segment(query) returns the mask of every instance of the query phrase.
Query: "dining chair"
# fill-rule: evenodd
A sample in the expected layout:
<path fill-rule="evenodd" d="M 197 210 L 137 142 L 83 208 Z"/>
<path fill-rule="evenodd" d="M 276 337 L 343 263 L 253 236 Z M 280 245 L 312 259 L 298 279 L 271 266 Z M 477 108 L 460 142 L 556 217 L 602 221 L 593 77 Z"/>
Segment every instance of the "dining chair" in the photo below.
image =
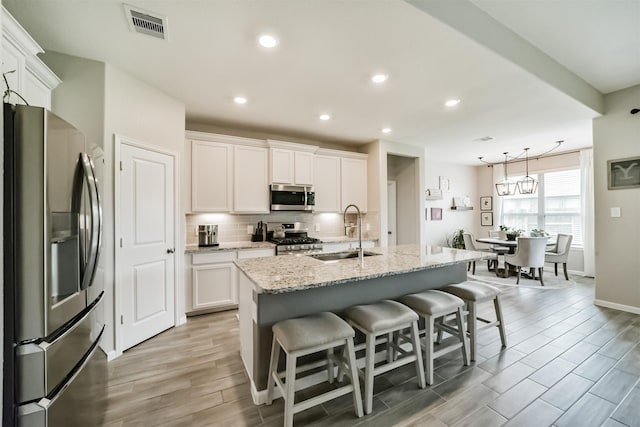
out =
<path fill-rule="evenodd" d="M 505 259 L 506 263 L 515 266 L 517 270 L 517 280 L 516 284 L 519 284 L 522 267 L 529 267 L 533 272 L 533 278 L 535 281 L 535 270 L 537 267 L 539 274 L 539 278 L 542 286 L 544 286 L 543 279 L 543 269 L 545 260 L 545 256 L 547 237 L 519 237 L 517 240 L 517 248 L 515 253 L 505 255 Z"/>
<path fill-rule="evenodd" d="M 465 245 L 465 249 L 467 250 L 483 252 L 494 252 L 490 249 L 479 249 L 475 247 L 473 236 L 469 233 L 463 233 L 463 240 Z M 476 263 L 477 262 L 473 261 L 468 263 L 468 272 L 472 267 L 472 274 L 476 275 L 475 274 Z M 491 271 L 493 263 L 498 261 L 497 260 L 489 259 L 488 258 L 487 263 L 488 270 Z"/>
<path fill-rule="evenodd" d="M 555 247 L 551 250 L 545 252 L 545 263 L 554 263 L 555 276 L 558 276 L 558 263 L 562 263 L 565 279 L 569 281 L 567 269 L 567 262 L 573 236 L 566 234 L 557 234 L 557 241 Z"/>

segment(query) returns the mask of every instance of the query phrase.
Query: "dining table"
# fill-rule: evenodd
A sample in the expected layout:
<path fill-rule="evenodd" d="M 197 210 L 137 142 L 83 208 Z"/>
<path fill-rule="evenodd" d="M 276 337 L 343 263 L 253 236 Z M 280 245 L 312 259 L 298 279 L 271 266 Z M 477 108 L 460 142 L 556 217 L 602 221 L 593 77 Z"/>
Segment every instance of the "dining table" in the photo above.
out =
<path fill-rule="evenodd" d="M 502 255 L 507 254 L 514 254 L 518 245 L 517 240 L 510 240 L 492 237 L 486 237 L 476 238 L 476 242 L 493 245 L 492 249 L 498 254 L 497 266 L 496 264 L 495 272 L 498 277 L 507 277 L 515 274 L 515 270 L 509 265 L 507 265 Z M 551 239 L 547 241 L 547 247 L 556 245 L 555 239 Z M 523 273 L 524 278 L 529 276 L 535 277 L 533 271 L 530 271 L 529 275 Z"/>

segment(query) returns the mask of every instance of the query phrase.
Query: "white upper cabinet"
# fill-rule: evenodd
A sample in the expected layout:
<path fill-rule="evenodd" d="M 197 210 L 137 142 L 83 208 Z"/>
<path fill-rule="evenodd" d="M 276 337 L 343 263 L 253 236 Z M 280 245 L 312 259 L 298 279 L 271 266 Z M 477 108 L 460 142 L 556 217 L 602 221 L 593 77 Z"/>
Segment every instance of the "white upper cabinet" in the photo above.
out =
<path fill-rule="evenodd" d="M 191 171 L 192 201 L 191 212 L 230 212 L 232 208 L 232 194 L 233 188 L 232 184 L 233 172 L 233 146 L 229 144 L 204 141 L 193 140 L 191 144 L 191 154 L 192 166 Z"/>
<path fill-rule="evenodd" d="M 268 152 L 267 148 L 254 146 L 236 145 L 234 159 L 234 212 L 239 213 L 269 213 L 270 209 L 269 201 L 268 180 Z"/>
<path fill-rule="evenodd" d="M 294 184 L 299 185 L 306 185 L 310 186 L 314 184 L 314 154 L 311 152 L 294 151 Z"/>
<path fill-rule="evenodd" d="M 247 138 L 191 131 L 186 131 L 186 139 L 191 141 L 191 212 L 269 213 L 268 162 L 268 150 L 264 141 Z"/>
<path fill-rule="evenodd" d="M 25 100 L 28 105 L 44 107 L 51 110 L 51 92 L 61 81 L 36 55 L 44 51 L 3 6 L 2 8 L 2 63 L 2 73 L 9 73 L 6 77 L 10 88 L 19 94 L 12 93 L 7 102 L 15 104 L 25 104 Z M 1 82 L 4 90 L 4 82 Z"/>
<path fill-rule="evenodd" d="M 336 156 L 317 155 L 314 161 L 315 183 L 314 187 L 315 195 L 315 212 L 340 212 L 341 208 L 341 158 Z"/>
<path fill-rule="evenodd" d="M 341 208 L 342 212 L 348 204 L 355 204 L 363 212 L 367 212 L 367 162 L 366 158 L 347 158 L 343 157 L 341 160 Z"/>
<path fill-rule="evenodd" d="M 314 176 L 313 172 L 314 164 L 314 152 L 319 148 L 316 146 L 290 143 L 281 141 L 267 140 L 270 147 L 270 181 L 272 184 L 301 185 L 312 186 L 314 183 Z"/>

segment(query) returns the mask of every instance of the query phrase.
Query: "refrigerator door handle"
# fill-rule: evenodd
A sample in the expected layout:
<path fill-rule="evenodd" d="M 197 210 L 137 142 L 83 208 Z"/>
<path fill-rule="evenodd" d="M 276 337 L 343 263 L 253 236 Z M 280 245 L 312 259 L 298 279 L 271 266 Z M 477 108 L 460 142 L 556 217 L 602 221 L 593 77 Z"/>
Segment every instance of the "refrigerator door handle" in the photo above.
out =
<path fill-rule="evenodd" d="M 91 157 L 86 153 L 80 153 L 80 160 L 84 179 L 87 184 L 89 192 L 89 198 L 91 223 L 91 227 L 89 249 L 89 253 L 82 275 L 80 289 L 87 289 L 91 284 L 93 280 L 97 266 L 102 237 L 102 211 L 100 197 L 98 191 L 98 186 Z"/>

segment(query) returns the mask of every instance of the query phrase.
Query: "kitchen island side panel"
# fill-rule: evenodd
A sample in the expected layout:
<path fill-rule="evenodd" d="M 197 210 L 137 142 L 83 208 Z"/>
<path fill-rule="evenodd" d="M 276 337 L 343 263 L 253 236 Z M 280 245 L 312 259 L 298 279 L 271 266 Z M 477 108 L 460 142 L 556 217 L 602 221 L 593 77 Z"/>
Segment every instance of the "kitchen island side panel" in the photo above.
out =
<path fill-rule="evenodd" d="M 322 287 L 273 294 L 253 292 L 253 299 L 257 309 L 253 331 L 253 381 L 258 392 L 266 389 L 272 340 L 271 326 L 279 321 L 324 311 L 331 311 L 339 314 L 351 305 L 372 303 L 384 299 L 395 299 L 404 295 L 430 289 L 437 289 L 453 283 L 457 283 L 467 280 L 466 262 L 419 271 Z M 250 281 L 246 279 L 240 286 L 248 286 Z"/>

